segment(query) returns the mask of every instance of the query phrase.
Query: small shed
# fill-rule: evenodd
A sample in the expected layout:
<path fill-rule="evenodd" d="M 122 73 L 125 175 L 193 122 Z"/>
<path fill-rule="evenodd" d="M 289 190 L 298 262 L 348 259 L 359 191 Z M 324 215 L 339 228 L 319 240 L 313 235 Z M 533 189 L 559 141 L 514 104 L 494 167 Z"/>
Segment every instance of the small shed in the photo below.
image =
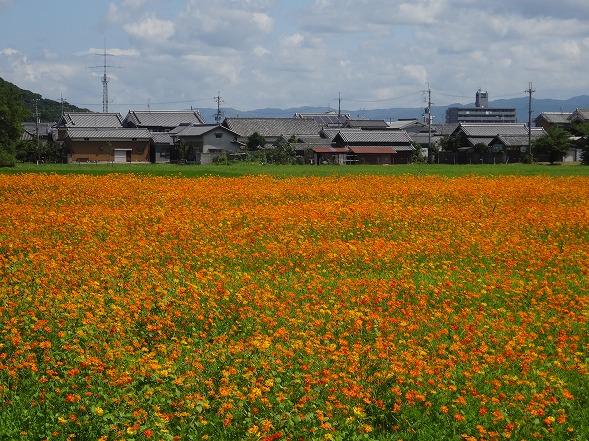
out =
<path fill-rule="evenodd" d="M 339 148 L 345 148 L 349 151 L 345 163 L 356 164 L 390 165 L 397 164 L 404 164 L 411 163 L 414 149 L 411 139 L 405 131 L 399 130 L 387 130 L 383 131 L 373 130 L 340 130 L 335 136 L 333 140 L 334 147 Z"/>

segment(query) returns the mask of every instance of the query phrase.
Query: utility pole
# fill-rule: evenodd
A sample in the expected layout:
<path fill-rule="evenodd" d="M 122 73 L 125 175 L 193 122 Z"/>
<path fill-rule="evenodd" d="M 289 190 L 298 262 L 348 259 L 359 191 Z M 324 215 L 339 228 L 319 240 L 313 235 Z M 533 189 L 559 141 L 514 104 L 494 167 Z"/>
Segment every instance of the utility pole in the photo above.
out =
<path fill-rule="evenodd" d="M 341 92 L 338 92 L 338 130 L 340 129 L 341 123 Z"/>
<path fill-rule="evenodd" d="M 40 162 L 40 158 L 39 127 L 40 119 L 39 117 L 40 115 L 38 111 L 38 99 L 35 98 L 35 111 L 34 115 L 35 119 L 36 141 L 37 143 L 36 147 L 37 157 L 37 164 L 38 166 Z"/>
<path fill-rule="evenodd" d="M 428 119 L 428 153 L 431 148 L 431 118 L 432 120 L 431 111 L 431 104 L 432 106 L 431 97 L 431 90 L 428 82 L 428 105 L 427 109 Z"/>
<path fill-rule="evenodd" d="M 427 92 L 427 106 L 424 111 L 425 114 L 427 119 L 426 121 L 428 125 L 428 158 L 431 154 L 431 122 L 432 118 L 431 113 L 431 107 L 433 103 L 431 101 L 431 89 L 429 85 L 429 83 L 427 83 L 428 88 L 426 92 Z"/>
<path fill-rule="evenodd" d="M 218 125 L 222 124 L 221 123 L 222 114 L 221 110 L 220 105 L 222 101 L 220 94 L 220 91 L 218 91 L 218 93 L 217 97 L 214 98 L 217 104 L 217 111 L 215 115 L 215 120 Z"/>
<path fill-rule="evenodd" d="M 529 98 L 528 121 L 528 150 L 530 157 L 530 161 L 533 162 L 533 156 L 531 138 L 531 132 L 532 110 L 532 95 L 535 91 L 532 86 L 532 82 L 529 82 L 529 88 L 525 91 L 529 94 Z"/>

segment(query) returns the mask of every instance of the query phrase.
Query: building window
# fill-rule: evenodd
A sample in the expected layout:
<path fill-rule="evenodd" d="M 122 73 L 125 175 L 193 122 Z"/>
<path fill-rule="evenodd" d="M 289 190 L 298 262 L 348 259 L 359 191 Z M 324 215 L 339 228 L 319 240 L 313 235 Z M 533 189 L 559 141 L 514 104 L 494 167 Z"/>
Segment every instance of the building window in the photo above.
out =
<path fill-rule="evenodd" d="M 222 138 L 222 135 L 224 134 L 220 133 L 215 133 L 215 137 L 218 138 Z"/>

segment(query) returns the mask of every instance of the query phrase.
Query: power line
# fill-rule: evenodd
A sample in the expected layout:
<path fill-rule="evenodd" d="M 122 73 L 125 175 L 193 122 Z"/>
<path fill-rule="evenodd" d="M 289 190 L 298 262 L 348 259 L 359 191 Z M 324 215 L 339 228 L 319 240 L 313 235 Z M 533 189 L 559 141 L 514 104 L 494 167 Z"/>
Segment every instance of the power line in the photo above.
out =
<path fill-rule="evenodd" d="M 446 96 L 444 97 L 461 98 L 465 98 L 465 95 L 456 95 L 444 93 L 436 91 L 432 91 L 435 95 Z M 521 92 L 514 92 L 514 93 L 499 95 L 494 96 L 497 98 L 507 98 L 517 96 L 521 96 Z"/>
<path fill-rule="evenodd" d="M 342 99 L 342 101 L 350 102 L 365 103 L 373 103 L 384 102 L 393 101 L 406 98 L 417 95 L 420 92 L 413 92 L 408 94 L 396 97 L 384 99 L 372 100 L 364 100 L 346 99 Z"/>

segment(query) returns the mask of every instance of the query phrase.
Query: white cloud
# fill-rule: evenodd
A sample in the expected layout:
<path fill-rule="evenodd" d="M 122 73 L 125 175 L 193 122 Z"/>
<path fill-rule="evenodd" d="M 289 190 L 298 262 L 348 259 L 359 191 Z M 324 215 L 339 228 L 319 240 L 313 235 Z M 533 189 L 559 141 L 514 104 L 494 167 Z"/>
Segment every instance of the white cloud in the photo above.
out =
<path fill-rule="evenodd" d="M 270 52 L 267 48 L 260 46 L 256 46 L 253 51 L 254 55 L 258 57 L 262 57 L 270 54 Z"/>
<path fill-rule="evenodd" d="M 425 84 L 428 80 L 427 69 L 422 65 L 407 65 L 403 67 L 403 71 L 409 78 L 413 79 L 417 83 L 421 84 Z"/>
<path fill-rule="evenodd" d="M 126 24 L 122 27 L 130 36 L 138 40 L 143 40 L 152 43 L 160 44 L 171 38 L 175 32 L 175 28 L 174 23 L 168 20 L 161 20 L 155 17 L 146 17 L 139 22 Z"/>
<path fill-rule="evenodd" d="M 109 86 L 119 102 L 174 101 L 183 97 L 211 97 L 221 90 L 226 105 L 244 109 L 256 107 L 333 104 L 338 92 L 360 106 L 421 106 L 421 92 L 428 81 L 434 90 L 444 92 L 434 100 L 438 106 L 456 101 L 455 96 L 472 97 L 478 87 L 486 87 L 492 99 L 500 95 L 524 90 L 530 80 L 537 84 L 538 94 L 558 92 L 562 99 L 588 91 L 589 3 L 585 0 L 562 0 L 556 3 L 504 0 L 485 2 L 477 0 L 307 0 L 296 2 L 273 0 L 166 0 L 111 0 L 83 23 L 84 29 L 56 29 L 53 23 L 37 23 L 35 38 L 2 39 L 6 47 L 0 50 L 0 65 L 4 78 L 37 87 L 40 93 L 66 87 L 71 101 L 96 101 L 100 110 L 101 84 L 86 67 L 101 62 L 94 56 L 105 50 L 98 45 L 108 39 L 107 53 L 121 57 L 110 61 L 124 69 L 109 71 Z M 31 3 L 0 0 L 0 8 L 5 6 L 0 21 L 9 13 L 25 16 L 31 12 Z M 79 17 L 71 17 L 71 23 L 80 23 Z M 70 38 L 74 32 L 80 38 Z"/>
<path fill-rule="evenodd" d="M 299 48 L 304 44 L 305 38 L 302 34 L 298 33 L 296 33 L 296 34 L 283 37 L 281 41 L 281 45 L 286 49 Z"/>
<path fill-rule="evenodd" d="M 7 56 L 12 56 L 16 55 L 20 53 L 18 50 L 10 48 L 6 48 L 2 50 L 1 49 L 0 54 Z"/>

